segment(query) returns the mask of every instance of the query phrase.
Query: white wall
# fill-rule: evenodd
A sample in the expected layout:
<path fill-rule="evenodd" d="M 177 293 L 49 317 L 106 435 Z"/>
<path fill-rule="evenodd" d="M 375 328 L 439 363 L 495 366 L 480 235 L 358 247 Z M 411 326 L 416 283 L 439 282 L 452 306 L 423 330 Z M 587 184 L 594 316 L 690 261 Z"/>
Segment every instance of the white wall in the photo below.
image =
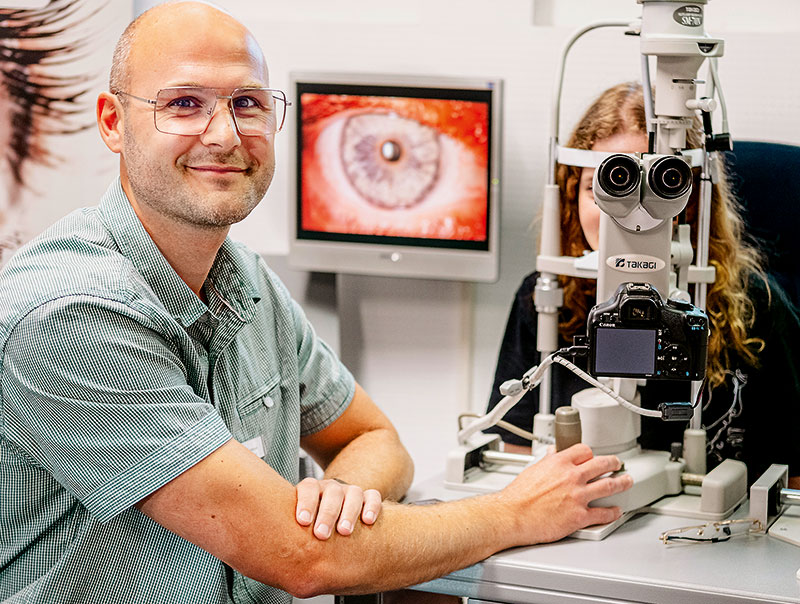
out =
<path fill-rule="evenodd" d="M 459 410 L 484 408 L 508 308 L 518 283 L 533 268 L 534 231 L 529 227 L 538 210 L 544 179 L 552 81 L 560 47 L 572 29 L 599 18 L 638 16 L 640 8 L 633 0 L 461 0 L 407 0 L 401 3 L 366 0 L 265 0 L 257 3 L 225 0 L 218 2 L 247 24 L 258 38 L 271 65 L 271 85 L 287 89 L 290 70 L 359 71 L 454 76 L 495 76 L 505 79 L 501 165 L 501 275 L 494 285 L 361 277 L 338 278 L 338 311 L 330 283 L 322 278 L 324 296 L 319 296 L 321 278 L 290 272 L 281 258 L 289 248 L 287 229 L 289 141 L 278 137 L 278 172 L 264 202 L 233 234 L 260 252 L 275 257 L 276 270 L 287 279 L 296 296 L 311 303 L 319 331 L 340 344 L 343 358 L 351 364 L 359 380 L 397 424 L 416 461 L 418 480 L 441 471 L 446 450 L 453 444 Z M 751 0 L 712 0 L 707 7 L 707 30 L 726 39 L 726 56 L 720 64 L 734 137 L 800 143 L 800 80 L 795 65 L 800 57 L 800 4 L 793 0 L 773 0 L 754 9 Z M 637 40 L 609 30 L 590 33 L 576 48 L 569 61 L 562 119 L 563 137 L 591 98 L 611 84 L 638 77 Z M 141 1 L 136 3 L 138 10 L 157 2 Z"/>

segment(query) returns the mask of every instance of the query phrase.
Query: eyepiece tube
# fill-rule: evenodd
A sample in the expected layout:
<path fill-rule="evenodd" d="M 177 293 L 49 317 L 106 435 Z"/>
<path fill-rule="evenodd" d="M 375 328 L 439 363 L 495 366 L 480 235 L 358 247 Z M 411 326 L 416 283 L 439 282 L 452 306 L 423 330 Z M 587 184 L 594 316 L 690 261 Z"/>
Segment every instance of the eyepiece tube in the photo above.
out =
<path fill-rule="evenodd" d="M 656 160 L 650 167 L 648 174 L 648 183 L 653 193 L 665 199 L 676 199 L 687 193 L 692 183 L 692 174 L 691 169 L 685 161 L 677 157 L 663 157 Z"/>
<path fill-rule="evenodd" d="M 615 154 L 604 160 L 598 168 L 598 184 L 607 195 L 614 197 L 624 197 L 631 194 L 640 185 L 641 175 L 639 164 L 634 158 L 627 155 Z"/>

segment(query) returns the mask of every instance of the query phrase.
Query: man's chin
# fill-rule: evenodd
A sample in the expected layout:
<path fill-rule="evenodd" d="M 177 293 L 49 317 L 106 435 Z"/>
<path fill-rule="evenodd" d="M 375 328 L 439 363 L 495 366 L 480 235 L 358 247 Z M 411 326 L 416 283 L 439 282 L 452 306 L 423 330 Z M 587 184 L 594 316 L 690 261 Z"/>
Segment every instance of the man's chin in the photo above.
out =
<path fill-rule="evenodd" d="M 209 221 L 209 226 L 230 226 L 244 220 L 253 210 L 258 204 L 259 200 L 253 200 L 252 196 L 238 195 L 233 199 L 215 199 L 211 198 L 206 200 L 216 211 Z"/>

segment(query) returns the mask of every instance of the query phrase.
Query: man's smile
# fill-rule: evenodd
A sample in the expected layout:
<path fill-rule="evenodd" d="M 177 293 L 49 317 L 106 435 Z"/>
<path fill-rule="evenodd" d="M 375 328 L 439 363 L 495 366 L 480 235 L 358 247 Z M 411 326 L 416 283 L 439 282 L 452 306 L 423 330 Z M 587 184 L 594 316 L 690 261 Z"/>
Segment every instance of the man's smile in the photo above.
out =
<path fill-rule="evenodd" d="M 195 171 L 221 174 L 228 173 L 242 173 L 247 171 L 247 169 L 239 167 L 227 165 L 220 165 L 206 164 L 208 165 L 187 166 L 187 168 Z"/>

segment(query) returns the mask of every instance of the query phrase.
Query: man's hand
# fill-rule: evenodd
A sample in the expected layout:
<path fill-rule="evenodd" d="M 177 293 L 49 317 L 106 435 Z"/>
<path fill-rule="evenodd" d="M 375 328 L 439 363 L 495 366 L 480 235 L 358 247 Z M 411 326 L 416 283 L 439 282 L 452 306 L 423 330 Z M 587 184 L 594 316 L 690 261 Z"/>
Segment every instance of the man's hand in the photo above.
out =
<path fill-rule="evenodd" d="M 519 545 L 554 541 L 587 526 L 612 522 L 620 517 L 622 511 L 617 507 L 588 507 L 591 501 L 627 490 L 634 483 L 628 474 L 599 478 L 603 474 L 618 471 L 622 464 L 616 456 L 602 456 L 594 457 L 590 448 L 584 444 L 577 444 L 561 452 L 549 455 L 520 474 L 502 493 L 509 498 L 516 510 Z"/>
<path fill-rule="evenodd" d="M 548 456 L 524 471 L 503 491 L 428 506 L 384 505 L 380 511 L 380 521 L 344 537 L 331 529 L 348 514 L 354 527 L 361 511 L 366 515 L 368 495 L 362 492 L 354 511 L 345 513 L 348 487 L 328 481 L 306 481 L 295 487 L 242 445 L 233 439 L 138 503 L 137 508 L 170 531 L 197 545 L 248 577 L 283 589 L 301 598 L 326 593 L 372 593 L 424 582 L 477 562 L 504 548 L 556 540 L 586 525 L 611 521 L 619 516 L 619 510 L 588 507 L 589 501 L 627 489 L 632 484 L 629 476 L 594 479 L 621 466 L 616 457 L 594 457 L 585 444 Z M 331 527 L 323 534 L 328 540 L 308 539 L 315 514 L 317 523 Z M 322 511 L 331 488 L 338 490 L 337 503 L 323 522 Z M 304 526 L 290 517 L 293 511 L 297 517 L 304 508 L 312 519 Z"/>
<path fill-rule="evenodd" d="M 317 480 L 313 478 L 305 478 L 296 487 L 297 496 L 296 519 L 301 526 L 308 526 L 315 521 L 313 533 L 318 539 L 325 540 L 331 536 L 334 523 L 338 533 L 344 536 L 351 535 L 360 516 L 362 523 L 369 525 L 374 524 L 382 508 L 382 496 L 376 489 L 363 490 L 359 486 L 345 484 L 332 479 Z"/>

